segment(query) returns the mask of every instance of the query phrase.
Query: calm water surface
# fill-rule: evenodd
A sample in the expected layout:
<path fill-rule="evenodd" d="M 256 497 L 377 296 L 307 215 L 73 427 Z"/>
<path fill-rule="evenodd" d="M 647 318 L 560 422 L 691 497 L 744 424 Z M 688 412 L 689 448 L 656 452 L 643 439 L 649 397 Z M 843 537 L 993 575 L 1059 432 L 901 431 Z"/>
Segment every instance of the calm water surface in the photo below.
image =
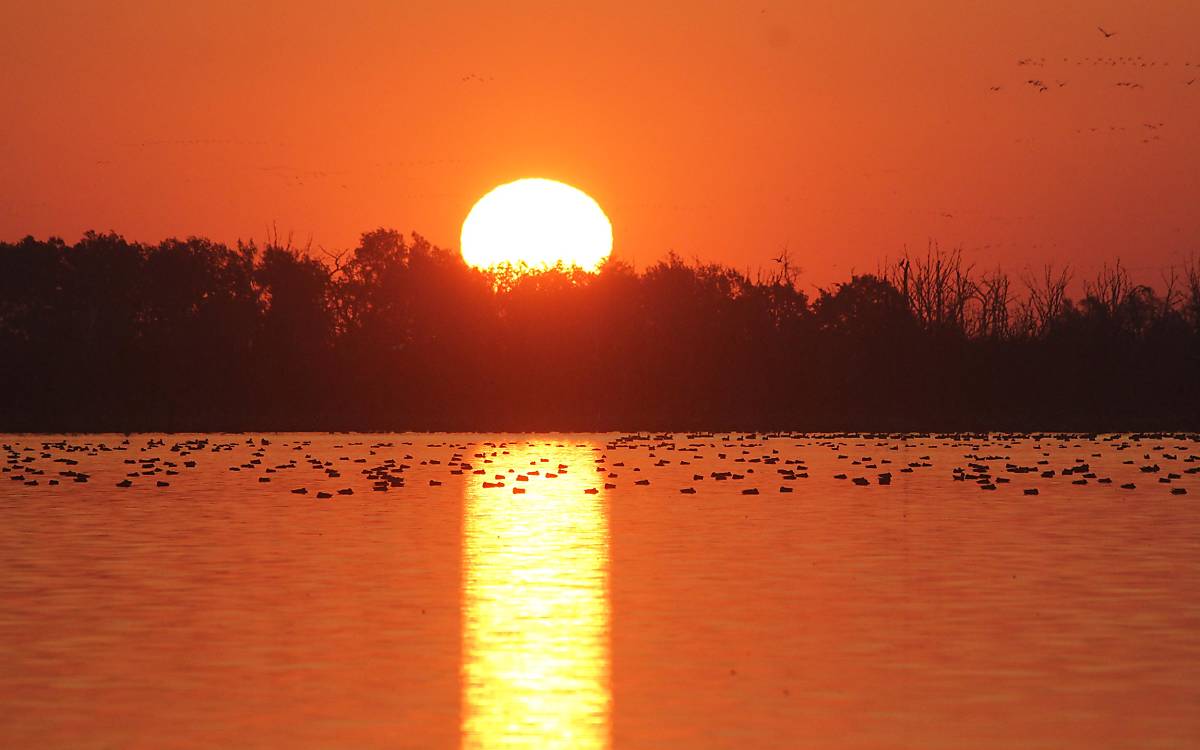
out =
<path fill-rule="evenodd" d="M 1031 436 L 1000 438 L 814 436 L 384 435 L 0 436 L 6 460 L 0 494 L 0 747 L 575 748 L 1163 748 L 1200 746 L 1200 442 L 1185 436 Z"/>

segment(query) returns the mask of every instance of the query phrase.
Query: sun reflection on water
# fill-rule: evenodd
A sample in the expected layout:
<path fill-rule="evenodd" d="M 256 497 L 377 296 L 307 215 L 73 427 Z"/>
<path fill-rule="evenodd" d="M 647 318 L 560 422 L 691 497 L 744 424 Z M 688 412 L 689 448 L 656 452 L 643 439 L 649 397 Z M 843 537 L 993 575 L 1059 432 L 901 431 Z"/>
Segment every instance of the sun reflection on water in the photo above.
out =
<path fill-rule="evenodd" d="M 464 541 L 463 748 L 603 748 L 609 746 L 610 706 L 609 661 L 608 524 L 600 496 L 583 493 L 596 482 L 592 445 L 521 444 L 507 447 L 487 464 L 488 476 L 472 476 L 466 487 Z M 504 487 L 483 489 L 482 480 L 505 473 Z M 527 475 L 529 481 L 516 481 L 517 472 Z M 512 487 L 524 488 L 525 494 L 513 494 Z"/>

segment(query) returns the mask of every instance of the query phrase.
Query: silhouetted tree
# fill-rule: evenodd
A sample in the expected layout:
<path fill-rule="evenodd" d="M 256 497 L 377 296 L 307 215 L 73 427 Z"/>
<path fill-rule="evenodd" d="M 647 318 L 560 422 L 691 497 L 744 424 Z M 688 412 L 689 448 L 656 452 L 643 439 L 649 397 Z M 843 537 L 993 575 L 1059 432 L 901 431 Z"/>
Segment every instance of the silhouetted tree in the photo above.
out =
<path fill-rule="evenodd" d="M 959 253 L 931 245 L 924 257 L 910 257 L 821 291 L 810 302 L 785 251 L 766 275 L 668 257 L 639 273 L 614 259 L 593 274 L 569 268 L 476 270 L 419 236 L 381 229 L 363 234 L 357 246 L 322 260 L 275 237 L 262 249 L 251 243 L 232 248 L 197 237 L 142 246 L 114 234 L 89 233 L 71 246 L 56 238 L 0 244 L 0 430 L 428 429 L 1015 429 L 1196 428 L 1200 415 L 1200 267 L 1195 259 L 1162 275 L 1162 293 L 1135 281 L 1119 261 L 1085 282 L 1081 299 L 1069 298 L 1070 270 L 1050 267 L 1019 277 L 1026 293 L 1018 295 L 1002 269 L 978 275 Z"/>

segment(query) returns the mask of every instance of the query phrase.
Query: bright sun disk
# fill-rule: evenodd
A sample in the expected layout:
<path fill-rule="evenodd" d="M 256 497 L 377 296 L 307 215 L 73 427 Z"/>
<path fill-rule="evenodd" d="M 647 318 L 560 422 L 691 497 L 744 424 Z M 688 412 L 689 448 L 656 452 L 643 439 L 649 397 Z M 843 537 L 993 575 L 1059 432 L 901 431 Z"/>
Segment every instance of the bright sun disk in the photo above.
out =
<path fill-rule="evenodd" d="M 508 264 L 533 268 L 550 268 L 560 264 L 595 272 L 612 250 L 612 225 L 596 201 L 585 193 L 569 185 L 549 179 L 526 178 L 498 186 L 480 199 L 465 218 L 461 235 L 461 250 L 464 260 L 471 266 L 486 269 Z"/>

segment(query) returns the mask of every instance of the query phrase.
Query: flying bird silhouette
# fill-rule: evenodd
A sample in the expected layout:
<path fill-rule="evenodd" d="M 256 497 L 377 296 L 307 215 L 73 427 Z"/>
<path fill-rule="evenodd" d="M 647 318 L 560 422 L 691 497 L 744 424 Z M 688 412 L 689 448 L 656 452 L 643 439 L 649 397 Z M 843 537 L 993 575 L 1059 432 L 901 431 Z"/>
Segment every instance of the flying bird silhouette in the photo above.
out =
<path fill-rule="evenodd" d="M 773 262 L 787 266 L 788 264 L 788 256 L 790 241 L 787 241 L 781 251 L 780 255 L 778 257 L 772 258 Z"/>
<path fill-rule="evenodd" d="M 1098 30 L 1103 34 L 1106 39 L 1116 35 L 1118 32 L 1110 32 L 1106 31 L 1103 27 L 1098 26 Z"/>

